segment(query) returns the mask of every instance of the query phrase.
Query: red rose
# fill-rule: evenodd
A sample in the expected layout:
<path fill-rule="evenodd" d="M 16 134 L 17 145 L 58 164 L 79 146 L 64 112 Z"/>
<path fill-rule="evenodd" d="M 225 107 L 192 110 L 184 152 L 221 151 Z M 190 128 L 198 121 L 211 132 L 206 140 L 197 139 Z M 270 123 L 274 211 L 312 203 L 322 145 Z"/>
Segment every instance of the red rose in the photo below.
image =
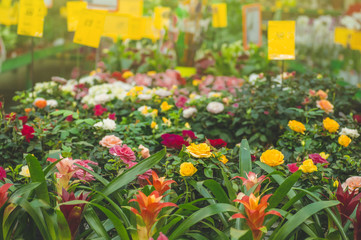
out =
<path fill-rule="evenodd" d="M 190 130 L 183 130 L 182 133 L 183 137 L 186 138 L 192 138 L 190 139 L 194 140 L 198 138 L 196 137 L 194 132 Z"/>
<path fill-rule="evenodd" d="M 183 145 L 188 146 L 189 144 L 188 142 L 184 140 L 182 136 L 174 134 L 164 134 L 160 137 L 164 140 L 160 143 L 169 148 L 178 149 L 178 150 L 182 149 L 182 147 Z"/>
<path fill-rule="evenodd" d="M 66 117 L 65 121 L 70 122 L 74 121 L 73 120 L 73 116 L 71 115 L 70 115 Z"/>
<path fill-rule="evenodd" d="M 6 172 L 3 167 L 0 167 L 0 180 L 4 181 L 4 179 L 5 179 L 7 175 L 6 176 Z"/>
<path fill-rule="evenodd" d="M 99 104 L 95 106 L 93 110 L 94 111 L 94 115 L 97 116 L 99 116 L 104 115 L 102 114 L 108 110 L 107 108 L 104 108 Z"/>
<path fill-rule="evenodd" d="M 10 114 L 5 115 L 5 119 L 8 120 L 14 121 L 16 118 L 16 113 L 15 112 L 11 112 Z"/>
<path fill-rule="evenodd" d="M 24 126 L 23 124 L 23 128 L 21 132 L 24 137 L 25 137 L 27 142 L 30 142 L 30 139 L 34 138 L 34 137 L 33 133 L 35 132 L 33 127 L 29 126 L 25 124 Z"/>
<path fill-rule="evenodd" d="M 110 114 L 109 114 L 108 118 L 112 120 L 116 120 L 116 114 L 114 113 Z"/>
<path fill-rule="evenodd" d="M 178 108 L 184 108 L 186 103 L 188 100 L 188 98 L 184 96 L 180 96 L 177 100 L 175 104 Z"/>
<path fill-rule="evenodd" d="M 112 77 L 113 78 L 114 78 L 120 81 L 125 81 L 125 80 L 122 76 L 124 75 L 120 72 L 117 71 L 113 72 Z"/>
<path fill-rule="evenodd" d="M 124 163 L 128 164 L 131 162 L 135 161 L 136 159 L 134 152 L 125 144 L 122 146 L 117 145 L 112 148 L 109 150 L 110 154 L 117 156 L 119 156 L 121 160 L 123 160 Z"/>
<path fill-rule="evenodd" d="M 328 161 L 320 156 L 320 155 L 316 153 L 314 154 L 310 154 L 308 155 L 311 160 L 312 158 L 313 163 L 315 164 L 319 163 L 324 164 L 324 163 L 328 164 Z"/>
<path fill-rule="evenodd" d="M 219 139 L 208 139 L 209 142 L 213 147 L 218 148 L 226 147 L 227 146 L 227 142 L 223 141 L 225 140 Z"/>
<path fill-rule="evenodd" d="M 20 120 L 21 120 L 23 125 L 27 123 L 28 119 L 28 117 L 27 116 L 23 116 L 18 118 Z"/>
<path fill-rule="evenodd" d="M 354 120 L 360 124 L 361 124 L 361 115 L 359 114 L 355 115 L 353 117 Z"/>
<path fill-rule="evenodd" d="M 257 158 L 255 155 L 251 155 L 251 161 L 254 162 L 258 159 Z"/>

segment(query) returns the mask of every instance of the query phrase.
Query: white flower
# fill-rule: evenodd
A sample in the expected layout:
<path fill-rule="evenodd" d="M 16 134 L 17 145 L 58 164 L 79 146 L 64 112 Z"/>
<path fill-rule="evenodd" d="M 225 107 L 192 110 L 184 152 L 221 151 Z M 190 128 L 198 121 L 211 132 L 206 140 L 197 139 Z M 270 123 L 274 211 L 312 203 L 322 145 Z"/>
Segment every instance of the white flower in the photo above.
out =
<path fill-rule="evenodd" d="M 183 117 L 187 119 L 193 116 L 197 113 L 197 109 L 193 107 L 186 109 L 183 110 Z"/>
<path fill-rule="evenodd" d="M 80 85 L 81 84 L 85 84 L 86 83 L 90 85 L 94 85 L 95 81 L 95 80 L 99 80 L 101 79 L 97 76 L 86 76 L 88 77 L 84 77 L 79 80 Z"/>
<path fill-rule="evenodd" d="M 29 168 L 26 164 L 25 166 L 22 166 L 21 171 L 19 174 L 25 177 L 30 177 L 30 173 Z"/>
<path fill-rule="evenodd" d="M 221 97 L 222 93 L 216 92 L 209 92 L 207 96 L 209 97 L 207 98 L 216 97 Z"/>
<path fill-rule="evenodd" d="M 138 94 L 138 99 L 143 100 L 148 100 L 152 99 L 152 95 L 148 94 L 140 94 L 139 96 Z"/>
<path fill-rule="evenodd" d="M 96 96 L 95 95 L 94 101 L 95 105 L 100 104 L 104 104 L 110 101 L 111 99 L 110 95 L 106 94 L 100 94 Z"/>
<path fill-rule="evenodd" d="M 50 107 L 54 108 L 58 106 L 58 102 L 56 100 L 52 99 L 48 100 L 47 101 L 47 105 Z"/>
<path fill-rule="evenodd" d="M 137 110 L 143 114 L 141 115 L 148 116 L 152 115 L 152 111 L 151 113 L 152 108 L 148 106 L 143 106 L 137 109 Z"/>
<path fill-rule="evenodd" d="M 207 106 L 207 111 L 211 113 L 216 114 L 221 113 L 224 109 L 224 105 L 222 103 L 218 102 L 210 102 Z"/>
<path fill-rule="evenodd" d="M 357 20 L 357 19 L 351 16 L 345 16 L 341 19 L 340 23 L 346 27 L 346 28 L 354 30 L 359 30 L 361 27 L 360 23 Z"/>
<path fill-rule="evenodd" d="M 46 82 L 36 83 L 34 87 L 34 91 L 37 93 L 45 92 L 49 94 L 53 94 L 54 92 L 55 87 L 57 87 L 57 83 L 50 81 L 51 82 Z"/>
<path fill-rule="evenodd" d="M 164 89 L 157 89 L 155 92 L 155 94 L 162 98 L 164 98 L 172 95 L 172 92 L 169 91 Z"/>
<path fill-rule="evenodd" d="M 109 119 L 105 119 L 101 121 L 103 122 L 99 122 L 93 125 L 96 128 L 101 128 L 105 130 L 109 130 L 112 131 L 116 129 L 116 125 L 115 121 L 108 118 Z"/>
<path fill-rule="evenodd" d="M 346 135 L 353 138 L 358 138 L 360 135 L 356 129 L 342 128 L 339 134 L 340 135 Z"/>

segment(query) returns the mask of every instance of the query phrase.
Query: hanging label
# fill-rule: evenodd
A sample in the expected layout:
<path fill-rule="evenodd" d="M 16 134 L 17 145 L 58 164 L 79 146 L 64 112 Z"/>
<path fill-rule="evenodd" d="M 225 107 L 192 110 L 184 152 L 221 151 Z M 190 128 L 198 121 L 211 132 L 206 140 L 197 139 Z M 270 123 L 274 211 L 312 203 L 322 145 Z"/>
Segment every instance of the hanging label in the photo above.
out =
<path fill-rule="evenodd" d="M 0 7 L 0 24 L 8 26 L 12 25 L 16 25 L 18 23 L 19 9 L 18 3 L 14 3 L 16 4 L 12 7 L 3 7 L 5 8 Z"/>
<path fill-rule="evenodd" d="M 145 26 L 144 37 L 147 38 L 154 40 L 158 40 L 160 37 L 160 31 L 155 28 L 153 20 L 151 17 L 143 17 L 143 18 L 145 22 Z"/>
<path fill-rule="evenodd" d="M 346 28 L 338 27 L 336 27 L 335 30 L 334 41 L 336 44 L 340 44 L 346 47 L 350 44 L 351 40 L 351 36 L 353 32 L 354 31 Z"/>
<path fill-rule="evenodd" d="M 160 30 L 164 28 L 165 27 L 167 28 L 169 24 L 169 21 L 171 9 L 167 7 L 155 7 L 154 10 L 154 25 L 156 29 Z"/>
<path fill-rule="evenodd" d="M 127 14 L 135 17 L 139 17 L 143 16 L 143 7 L 144 5 L 143 0 L 118 0 L 119 2 L 118 13 L 121 14 Z"/>
<path fill-rule="evenodd" d="M 146 19 L 142 17 L 130 17 L 129 22 L 129 29 L 127 38 L 131 39 L 132 40 L 139 40 L 143 38 L 145 34 L 146 24 Z"/>
<path fill-rule="evenodd" d="M 351 36 L 350 48 L 354 50 L 358 50 L 361 51 L 361 32 L 359 31 L 354 31 Z"/>
<path fill-rule="evenodd" d="M 99 47 L 100 40 L 103 33 L 105 21 L 105 12 L 100 11 L 96 10 L 83 10 L 80 16 L 79 22 L 75 33 L 73 42 L 83 45 L 95 48 Z"/>
<path fill-rule="evenodd" d="M 212 4 L 212 26 L 215 28 L 222 28 L 227 27 L 227 7 L 226 3 L 220 3 L 216 4 Z"/>
<path fill-rule="evenodd" d="M 261 8 L 263 7 L 259 4 L 250 4 L 248 5 L 244 5 L 242 8 L 243 40 L 243 45 L 245 49 L 249 49 L 249 45 L 251 44 L 255 44 L 260 47 L 261 45 L 262 47 L 262 13 Z"/>
<path fill-rule="evenodd" d="M 123 39 L 127 38 L 128 32 L 129 20 L 129 16 L 127 15 L 123 15 L 115 13 L 108 13 L 105 19 L 104 31 L 103 36 L 109 37 L 116 41 L 118 37 L 119 38 Z"/>
<path fill-rule="evenodd" d="M 273 60 L 295 60 L 295 21 L 268 21 L 268 59 Z"/>
<path fill-rule="evenodd" d="M 43 35 L 44 18 L 46 14 L 46 8 L 44 2 L 41 0 L 20 0 L 19 11 L 19 19 L 17 33 L 20 35 L 30 36 L 37 37 L 42 37 Z"/>
<path fill-rule="evenodd" d="M 78 23 L 79 21 L 79 17 L 82 11 L 86 9 L 87 8 L 87 4 L 86 2 L 72 1 L 71 2 L 67 2 L 67 8 L 66 6 L 67 12 L 67 28 L 69 32 L 75 31 L 77 28 Z"/>
<path fill-rule="evenodd" d="M 7 8 L 11 7 L 12 0 L 4 0 L 0 1 L 0 7 Z"/>

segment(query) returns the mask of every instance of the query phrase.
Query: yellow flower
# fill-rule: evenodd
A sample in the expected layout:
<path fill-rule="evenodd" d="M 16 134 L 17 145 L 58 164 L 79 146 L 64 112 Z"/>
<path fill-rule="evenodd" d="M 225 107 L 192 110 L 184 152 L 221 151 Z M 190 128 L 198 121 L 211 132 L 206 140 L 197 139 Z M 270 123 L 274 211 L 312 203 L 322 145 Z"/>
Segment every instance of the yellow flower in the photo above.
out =
<path fill-rule="evenodd" d="M 148 113 L 148 107 L 146 106 L 144 106 L 143 110 L 140 112 L 144 115 L 147 115 Z"/>
<path fill-rule="evenodd" d="M 185 128 L 190 129 L 191 129 L 191 127 L 189 123 L 187 121 L 185 124 Z"/>
<path fill-rule="evenodd" d="M 318 74 L 317 77 L 317 79 L 322 79 L 324 77 L 320 74 Z"/>
<path fill-rule="evenodd" d="M 135 75 L 130 71 L 125 71 L 122 75 L 123 78 L 126 79 L 133 76 Z"/>
<path fill-rule="evenodd" d="M 196 96 L 196 94 L 192 93 L 189 95 L 189 97 L 192 101 Z"/>
<path fill-rule="evenodd" d="M 315 165 L 314 164 L 312 159 L 308 159 L 303 162 L 303 164 L 298 168 L 301 170 L 305 173 L 311 173 L 315 171 L 317 171 L 317 166 Z"/>
<path fill-rule="evenodd" d="M 197 167 L 196 169 L 193 164 L 189 162 L 185 162 L 180 165 L 180 172 L 181 176 L 190 176 L 194 175 L 197 171 Z"/>
<path fill-rule="evenodd" d="M 147 74 L 149 76 L 153 76 L 157 74 L 156 71 L 148 71 Z"/>
<path fill-rule="evenodd" d="M 284 155 L 279 151 L 275 149 L 271 149 L 273 150 L 268 150 L 262 153 L 261 157 L 260 158 L 261 162 L 262 162 L 272 167 L 280 165 L 284 163 Z"/>
<path fill-rule="evenodd" d="M 154 117 L 157 117 L 158 115 L 158 110 L 156 109 L 154 109 L 151 114 L 153 118 Z"/>
<path fill-rule="evenodd" d="M 335 182 L 334 180 L 333 187 L 336 187 L 336 189 L 339 185 L 339 183 L 337 179 Z"/>
<path fill-rule="evenodd" d="M 202 143 L 197 145 L 193 143 L 191 145 L 187 147 L 187 152 L 188 152 L 193 156 L 197 158 L 208 158 L 212 155 L 210 147 L 205 143 Z"/>
<path fill-rule="evenodd" d="M 165 125 L 167 125 L 169 128 L 171 125 L 171 121 L 168 119 L 164 117 L 162 117 L 162 119 Z"/>
<path fill-rule="evenodd" d="M 153 121 L 152 120 L 151 127 L 153 129 L 157 129 L 158 127 L 157 123 Z"/>
<path fill-rule="evenodd" d="M 192 81 L 193 86 L 197 87 L 202 81 L 198 79 L 196 79 Z"/>
<path fill-rule="evenodd" d="M 219 162 L 220 161 L 224 164 L 226 164 L 229 160 L 225 157 L 227 156 L 223 155 L 219 158 Z"/>
<path fill-rule="evenodd" d="M 304 134 L 304 133 L 306 130 L 305 126 L 302 123 L 295 120 L 290 120 L 288 124 L 288 125 L 290 128 L 292 130 L 296 132 Z"/>
<path fill-rule="evenodd" d="M 339 124 L 334 120 L 333 120 L 328 117 L 327 118 L 323 120 L 323 125 L 325 129 L 331 133 L 333 133 L 337 132 L 339 128 Z"/>
<path fill-rule="evenodd" d="M 160 107 L 162 112 L 165 112 L 169 110 L 173 107 L 173 105 L 169 105 L 168 102 L 164 101 L 161 105 Z"/>
<path fill-rule="evenodd" d="M 324 153 L 326 152 L 321 152 L 319 155 L 323 158 L 325 159 L 329 159 L 327 158 L 331 155 L 329 154 Z"/>
<path fill-rule="evenodd" d="M 341 135 L 338 139 L 338 143 L 343 146 L 346 147 L 351 143 L 351 138 L 350 138 L 346 135 Z"/>
<path fill-rule="evenodd" d="M 29 168 L 26 164 L 26 166 L 24 166 L 21 168 L 21 172 L 19 174 L 25 177 L 30 177 L 30 173 Z"/>

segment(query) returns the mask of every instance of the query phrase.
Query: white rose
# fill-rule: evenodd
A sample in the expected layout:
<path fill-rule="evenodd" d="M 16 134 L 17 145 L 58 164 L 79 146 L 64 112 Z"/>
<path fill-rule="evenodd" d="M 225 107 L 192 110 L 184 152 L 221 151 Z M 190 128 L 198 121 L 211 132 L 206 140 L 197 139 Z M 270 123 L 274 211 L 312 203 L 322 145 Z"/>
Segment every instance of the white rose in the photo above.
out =
<path fill-rule="evenodd" d="M 95 96 L 94 100 L 95 104 L 104 104 L 110 101 L 111 99 L 111 97 L 107 94 L 101 94 L 96 96 Z"/>
<path fill-rule="evenodd" d="M 110 130 L 112 131 L 116 129 L 116 124 L 114 120 L 109 119 L 105 119 L 103 120 L 103 124 L 102 128 L 105 130 Z"/>
<path fill-rule="evenodd" d="M 221 113 L 224 109 L 224 105 L 222 103 L 218 102 L 210 102 L 207 106 L 207 111 L 211 113 L 216 114 Z"/>
<path fill-rule="evenodd" d="M 155 94 L 162 98 L 164 98 L 172 95 L 172 92 L 162 89 L 157 89 L 155 92 Z"/>
<path fill-rule="evenodd" d="M 138 94 L 138 99 L 143 100 L 148 100 L 152 99 L 152 95 L 148 94 L 140 94 L 139 96 Z"/>
<path fill-rule="evenodd" d="M 197 109 L 193 107 L 186 109 L 183 110 L 183 117 L 187 119 L 193 116 L 197 113 Z"/>
<path fill-rule="evenodd" d="M 51 100 L 47 100 L 47 105 L 50 107 L 54 108 L 58 106 L 58 102 L 56 100 L 52 99 Z"/>
<path fill-rule="evenodd" d="M 360 136 L 357 130 L 356 129 L 342 128 L 339 134 L 340 135 L 346 135 L 353 138 L 358 138 Z"/>

